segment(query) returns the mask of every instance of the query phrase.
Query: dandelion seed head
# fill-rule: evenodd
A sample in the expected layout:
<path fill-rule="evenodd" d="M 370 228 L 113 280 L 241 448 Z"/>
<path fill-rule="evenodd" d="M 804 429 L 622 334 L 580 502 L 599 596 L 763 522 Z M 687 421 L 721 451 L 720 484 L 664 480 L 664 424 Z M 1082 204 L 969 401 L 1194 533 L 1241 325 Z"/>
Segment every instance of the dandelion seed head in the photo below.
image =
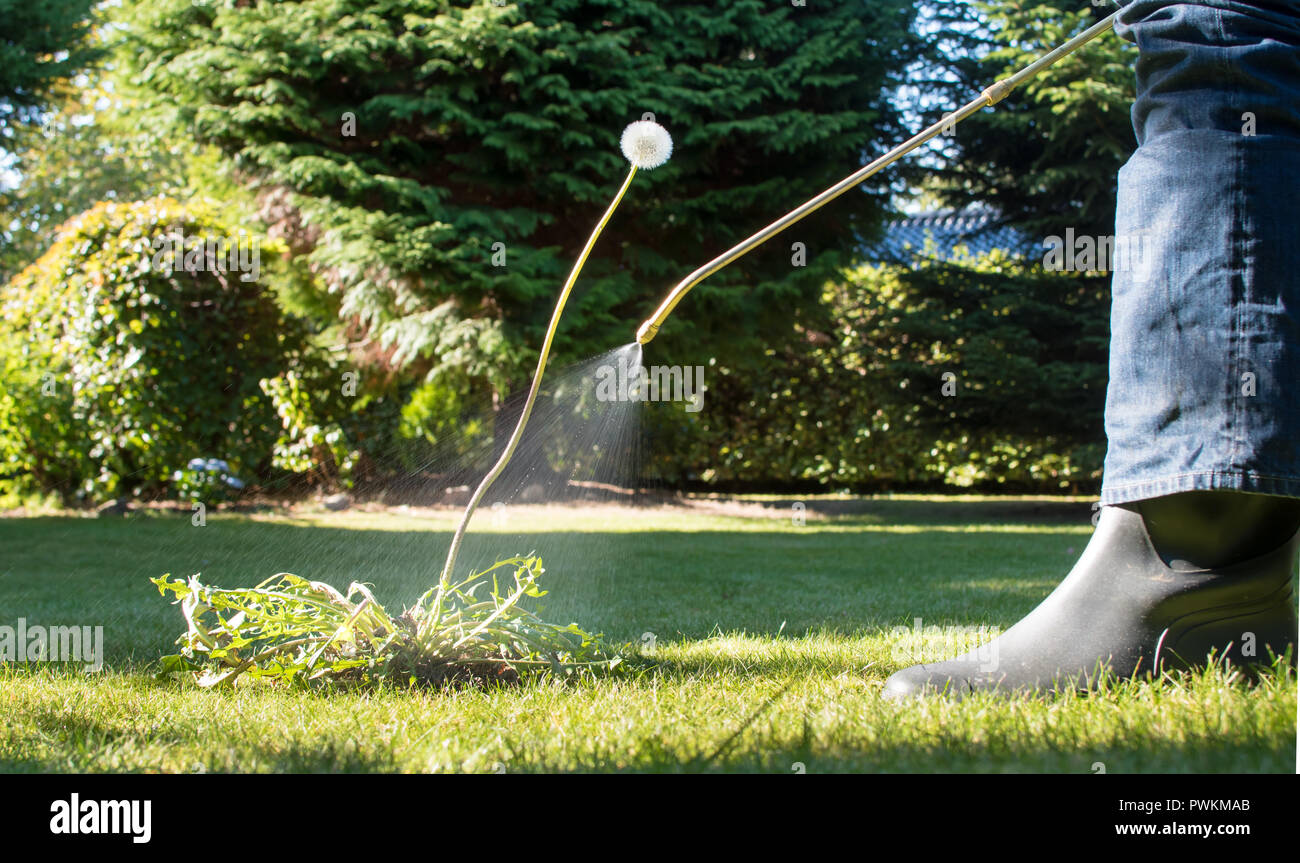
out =
<path fill-rule="evenodd" d="M 672 154 L 672 140 L 666 129 L 655 122 L 643 120 L 631 123 L 623 131 L 620 144 L 623 154 L 635 168 L 649 170 L 666 163 Z"/>

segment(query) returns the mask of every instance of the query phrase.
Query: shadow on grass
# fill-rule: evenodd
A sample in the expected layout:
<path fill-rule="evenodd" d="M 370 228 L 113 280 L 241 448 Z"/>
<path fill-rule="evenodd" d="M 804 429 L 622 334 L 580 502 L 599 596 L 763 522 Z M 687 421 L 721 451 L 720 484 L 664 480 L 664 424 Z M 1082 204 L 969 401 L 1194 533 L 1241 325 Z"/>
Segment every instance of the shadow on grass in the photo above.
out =
<path fill-rule="evenodd" d="M 977 524 L 1089 525 L 1092 517 L 1092 503 L 1077 501 L 1009 498 L 972 501 L 861 499 L 833 500 L 808 500 L 805 504 L 808 513 L 829 518 L 837 525 L 887 526 L 907 525 L 956 527 Z M 783 515 L 790 511 L 791 501 L 754 501 L 754 505 Z"/>
<path fill-rule="evenodd" d="M 159 772 L 157 766 L 139 765 L 115 770 L 111 765 L 118 751 L 127 759 L 140 744 L 167 747 L 195 744 L 193 733 L 174 733 L 163 727 L 150 728 L 147 732 L 101 723 L 92 717 L 44 711 L 33 719 L 43 734 L 60 751 L 56 759 L 0 758 L 0 773 L 82 772 L 86 765 L 95 764 L 95 771 L 140 773 Z M 217 761 L 190 765 L 182 772 L 246 772 L 244 765 L 272 765 L 273 772 L 296 773 L 369 773 L 398 772 L 402 768 L 393 750 L 361 746 L 354 738 L 343 742 L 333 738 L 310 740 L 272 739 L 254 745 L 245 740 L 225 752 Z"/>
<path fill-rule="evenodd" d="M 972 743 L 968 741 L 945 741 L 931 746 L 901 745 L 821 748 L 810 744 L 741 751 L 721 759 L 667 749 L 642 751 L 643 756 L 635 766 L 620 766 L 620 756 L 575 770 L 544 766 L 511 768 L 509 772 L 748 773 L 1031 773 L 1096 774 L 1100 763 L 1107 773 L 1294 773 L 1294 745 L 1269 746 L 1219 743 L 1204 741 L 1121 747 L 1089 748 L 1072 751 L 1028 743 L 1009 746 Z"/>

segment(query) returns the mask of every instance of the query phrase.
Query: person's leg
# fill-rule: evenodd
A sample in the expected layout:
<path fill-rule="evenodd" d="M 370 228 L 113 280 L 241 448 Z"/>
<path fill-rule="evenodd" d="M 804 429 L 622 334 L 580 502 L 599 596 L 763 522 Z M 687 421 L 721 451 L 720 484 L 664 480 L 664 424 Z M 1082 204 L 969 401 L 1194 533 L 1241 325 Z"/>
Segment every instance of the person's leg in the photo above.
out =
<path fill-rule="evenodd" d="M 1102 672 L 1125 677 L 1160 666 L 1202 664 L 1209 650 L 1239 661 L 1265 660 L 1296 642 L 1296 618 L 1291 586 L 1300 544 L 1300 397 L 1290 389 L 1300 383 L 1300 273 L 1292 262 L 1300 243 L 1300 19 L 1285 3 L 1210 0 L 1194 3 L 1135 0 L 1122 15 L 1116 32 L 1139 45 L 1138 96 L 1132 113 L 1140 147 L 1120 174 L 1116 232 L 1136 255 L 1113 278 L 1112 339 L 1106 418 L 1108 444 L 1099 523 L 1091 541 L 1067 578 L 1038 608 L 996 640 L 996 647 L 897 672 L 886 684 L 886 695 L 897 697 L 929 691 L 1035 690 L 1092 684 Z"/>

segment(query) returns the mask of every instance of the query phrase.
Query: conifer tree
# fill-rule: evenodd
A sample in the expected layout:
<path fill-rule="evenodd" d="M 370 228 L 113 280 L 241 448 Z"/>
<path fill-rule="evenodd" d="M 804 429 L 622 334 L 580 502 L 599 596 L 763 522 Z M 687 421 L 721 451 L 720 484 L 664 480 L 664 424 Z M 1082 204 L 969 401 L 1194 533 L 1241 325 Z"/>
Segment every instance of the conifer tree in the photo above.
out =
<path fill-rule="evenodd" d="M 0 147 L 7 146 L 3 139 L 12 137 L 14 123 L 30 121 L 37 113 L 58 81 L 69 77 L 99 54 L 99 49 L 90 41 L 90 19 L 95 0 L 0 0 Z"/>
<path fill-rule="evenodd" d="M 130 7 L 127 51 L 137 83 L 174 108 L 173 127 L 220 147 L 268 203 L 266 210 L 341 299 L 340 314 L 367 334 L 374 354 L 396 368 L 490 382 L 499 393 L 518 387 L 565 271 L 623 174 L 617 139 L 625 124 L 650 112 L 675 135 L 675 156 L 668 166 L 642 178 L 603 237 L 570 304 L 556 349 L 561 359 L 589 355 L 629 341 L 638 322 L 685 273 L 848 173 L 898 138 L 903 124 L 890 95 L 898 73 L 920 49 L 907 0 L 740 0 L 721 4 L 667 0 L 302 0 L 295 2 L 139 0 Z M 815 303 L 824 280 L 876 227 L 884 197 L 852 193 L 697 289 L 655 347 L 663 361 L 727 352 L 737 359 L 789 334 L 792 313 Z M 807 266 L 793 265 L 795 241 L 805 244 Z"/>
<path fill-rule="evenodd" d="M 1108 235 L 1114 232 L 1116 173 L 1136 147 L 1129 110 L 1135 97 L 1137 48 L 1110 32 L 1045 70 L 990 111 L 983 111 L 962 123 L 947 142 L 952 160 L 939 174 L 944 197 L 956 207 L 976 203 L 996 208 L 1006 223 L 1014 225 L 1035 241 L 1073 229 L 1080 234 Z M 953 50 L 935 78 L 945 78 L 949 104 L 960 104 L 996 80 L 1017 70 L 1115 10 L 1114 4 L 1088 6 L 1064 0 L 1041 0 L 1031 3 L 970 3 L 941 0 L 936 5 L 942 14 L 965 22 L 949 34 Z"/>

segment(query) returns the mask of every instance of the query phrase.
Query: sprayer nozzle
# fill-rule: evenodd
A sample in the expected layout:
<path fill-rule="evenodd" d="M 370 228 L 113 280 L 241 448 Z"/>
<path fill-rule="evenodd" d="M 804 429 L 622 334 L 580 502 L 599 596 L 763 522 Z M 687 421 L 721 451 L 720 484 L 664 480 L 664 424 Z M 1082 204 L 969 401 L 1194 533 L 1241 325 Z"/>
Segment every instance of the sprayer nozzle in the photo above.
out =
<path fill-rule="evenodd" d="M 644 345 L 648 344 L 657 334 L 659 326 L 650 320 L 646 320 L 639 328 L 636 335 L 636 340 L 639 344 Z"/>

